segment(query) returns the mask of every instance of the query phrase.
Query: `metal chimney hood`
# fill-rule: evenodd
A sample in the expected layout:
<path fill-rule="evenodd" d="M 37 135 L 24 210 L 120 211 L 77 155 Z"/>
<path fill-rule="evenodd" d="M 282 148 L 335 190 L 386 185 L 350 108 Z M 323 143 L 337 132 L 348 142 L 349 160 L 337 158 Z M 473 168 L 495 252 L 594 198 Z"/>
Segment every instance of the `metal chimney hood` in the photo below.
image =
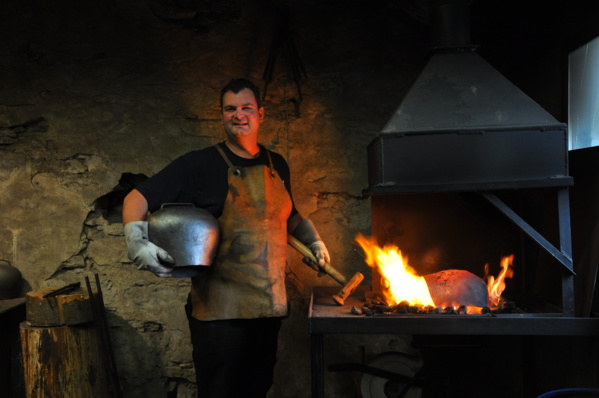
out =
<path fill-rule="evenodd" d="M 572 178 L 568 176 L 567 143 L 567 124 L 561 123 L 509 81 L 474 51 L 436 52 L 383 129 L 368 146 L 369 194 L 451 191 L 472 191 L 565 186 L 572 185 Z"/>
<path fill-rule="evenodd" d="M 369 186 L 365 193 L 376 194 L 415 192 L 472 191 L 565 186 L 572 185 L 572 178 L 568 176 L 567 143 L 567 125 L 558 121 L 476 53 L 476 47 L 470 41 L 468 0 L 434 0 L 430 4 L 432 48 L 433 52 L 427 64 L 383 129 L 368 146 L 368 172 Z"/>
<path fill-rule="evenodd" d="M 535 127 L 541 129 L 554 128 L 562 125 L 556 119 L 509 81 L 475 52 L 457 53 L 434 53 L 430 60 L 381 133 L 386 134 L 419 133 L 427 133 L 453 130 L 457 132 L 466 130 L 515 129 Z"/>

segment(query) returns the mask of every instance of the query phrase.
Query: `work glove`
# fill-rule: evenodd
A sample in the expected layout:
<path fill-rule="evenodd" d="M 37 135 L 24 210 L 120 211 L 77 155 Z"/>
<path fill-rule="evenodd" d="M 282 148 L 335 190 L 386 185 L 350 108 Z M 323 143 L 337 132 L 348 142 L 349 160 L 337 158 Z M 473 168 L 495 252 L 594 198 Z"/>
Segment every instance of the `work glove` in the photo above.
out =
<path fill-rule="evenodd" d="M 133 221 L 124 225 L 124 232 L 127 244 L 128 252 L 128 256 L 137 266 L 138 270 L 148 270 L 159 276 L 167 276 L 171 273 L 172 269 L 162 265 L 160 261 L 174 264 L 174 259 L 163 249 L 150 242 L 148 238 L 148 221 Z"/>
<path fill-rule="evenodd" d="M 309 248 L 312 252 L 317 260 L 317 265 L 322 268 L 326 264 L 330 264 L 330 255 L 325 245 L 311 220 L 307 219 L 303 219 L 298 225 L 292 235 Z"/>

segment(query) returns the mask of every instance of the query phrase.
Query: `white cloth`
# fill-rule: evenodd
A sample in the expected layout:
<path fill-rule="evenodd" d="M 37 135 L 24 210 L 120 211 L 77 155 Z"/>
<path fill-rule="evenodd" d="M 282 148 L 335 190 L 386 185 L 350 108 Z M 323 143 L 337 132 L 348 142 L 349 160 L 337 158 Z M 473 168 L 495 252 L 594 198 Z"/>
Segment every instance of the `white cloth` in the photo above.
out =
<path fill-rule="evenodd" d="M 148 222 L 144 221 L 134 221 L 126 224 L 124 228 L 124 232 L 127 244 L 128 252 L 128 256 L 137 266 L 139 270 L 148 270 L 159 276 L 167 276 L 173 269 L 163 265 L 163 263 L 169 263 L 174 264 L 174 259 L 163 249 L 150 242 L 148 238 Z"/>
<path fill-rule="evenodd" d="M 311 220 L 306 218 L 301 220 L 292 235 L 309 248 L 316 258 L 320 267 L 322 267 L 326 264 L 330 264 L 330 255 L 325 245 Z"/>

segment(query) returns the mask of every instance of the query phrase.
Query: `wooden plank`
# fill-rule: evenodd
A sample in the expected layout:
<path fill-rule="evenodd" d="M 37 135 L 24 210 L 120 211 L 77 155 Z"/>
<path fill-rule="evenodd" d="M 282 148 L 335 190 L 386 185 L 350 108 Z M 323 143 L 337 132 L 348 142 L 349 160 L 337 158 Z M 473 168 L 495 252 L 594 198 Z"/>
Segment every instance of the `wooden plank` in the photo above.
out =
<path fill-rule="evenodd" d="M 24 297 L 22 298 L 16 298 L 10 299 L 0 300 L 0 314 L 10 311 L 21 306 L 25 305 L 25 299 Z"/>

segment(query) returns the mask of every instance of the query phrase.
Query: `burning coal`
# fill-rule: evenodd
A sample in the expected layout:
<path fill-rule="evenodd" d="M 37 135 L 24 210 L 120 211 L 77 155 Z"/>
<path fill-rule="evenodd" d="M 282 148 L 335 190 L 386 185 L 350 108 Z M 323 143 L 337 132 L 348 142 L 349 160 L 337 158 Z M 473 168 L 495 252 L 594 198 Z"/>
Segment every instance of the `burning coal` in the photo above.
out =
<path fill-rule="evenodd" d="M 505 257 L 501 260 L 502 271 L 496 278 L 488 274 L 489 265 L 485 265 L 486 282 L 481 278 L 465 270 L 445 270 L 432 274 L 421 276 L 408 264 L 408 260 L 395 245 L 378 246 L 374 238 L 368 238 L 360 233 L 356 238 L 356 242 L 360 245 L 365 254 L 365 262 L 372 268 L 377 270 L 381 276 L 382 293 L 385 305 L 395 307 L 399 305 L 418 308 L 423 312 L 440 311 L 446 313 L 452 309 L 458 309 L 467 313 L 479 313 L 498 308 L 501 304 L 501 294 L 506 287 L 505 280 L 513 276 L 513 255 Z"/>

